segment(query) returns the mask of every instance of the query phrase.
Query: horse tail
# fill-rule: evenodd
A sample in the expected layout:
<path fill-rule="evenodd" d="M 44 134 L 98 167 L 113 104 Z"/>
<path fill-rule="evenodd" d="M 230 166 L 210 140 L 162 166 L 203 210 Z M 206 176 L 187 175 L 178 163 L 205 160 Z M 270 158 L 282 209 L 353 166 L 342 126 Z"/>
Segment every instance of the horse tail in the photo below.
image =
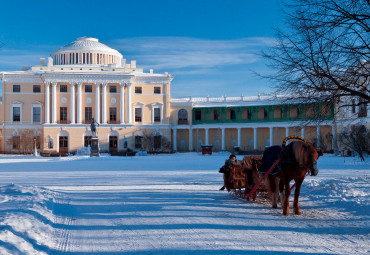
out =
<path fill-rule="evenodd" d="M 301 136 L 290 136 L 286 137 L 283 141 L 282 146 L 282 151 L 284 151 L 285 150 L 287 141 L 293 139 L 297 139 L 302 141 L 307 144 L 309 143 L 305 140 L 306 139 L 299 137 Z"/>

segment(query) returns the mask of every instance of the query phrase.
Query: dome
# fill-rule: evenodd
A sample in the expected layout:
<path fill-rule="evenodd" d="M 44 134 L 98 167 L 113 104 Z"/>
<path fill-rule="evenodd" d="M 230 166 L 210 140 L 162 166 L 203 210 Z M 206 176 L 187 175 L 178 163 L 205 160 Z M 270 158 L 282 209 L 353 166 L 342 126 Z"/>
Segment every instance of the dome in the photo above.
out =
<path fill-rule="evenodd" d="M 90 37 L 80 37 L 74 41 L 60 48 L 51 54 L 53 61 L 54 65 L 78 65 L 101 66 L 114 64 L 121 67 L 121 62 L 123 57 L 117 50 L 113 49 L 102 43 L 100 43 L 98 39 Z"/>

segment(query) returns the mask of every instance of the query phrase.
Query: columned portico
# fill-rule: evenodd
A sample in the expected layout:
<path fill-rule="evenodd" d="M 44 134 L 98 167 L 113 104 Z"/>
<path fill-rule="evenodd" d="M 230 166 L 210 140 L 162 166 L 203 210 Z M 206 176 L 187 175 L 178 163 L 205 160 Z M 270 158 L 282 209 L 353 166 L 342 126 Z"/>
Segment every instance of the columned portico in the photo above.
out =
<path fill-rule="evenodd" d="M 254 134 L 254 145 L 253 143 L 254 147 L 254 150 L 257 150 L 257 128 L 253 128 Z"/>
<path fill-rule="evenodd" d="M 98 83 L 96 83 L 96 92 L 95 107 L 96 107 L 95 110 L 95 121 L 98 123 L 100 123 L 100 84 Z"/>
<path fill-rule="evenodd" d="M 177 151 L 177 129 L 173 129 L 173 150 L 176 151 Z"/>
<path fill-rule="evenodd" d="M 192 128 L 189 128 L 189 151 L 191 152 L 193 149 L 193 132 Z"/>
<path fill-rule="evenodd" d="M 57 123 L 57 117 L 56 100 L 56 91 L 57 83 L 53 82 L 52 85 L 52 123 L 55 124 Z"/>
<path fill-rule="evenodd" d="M 71 115 L 70 123 L 73 124 L 75 123 L 75 87 L 73 82 L 71 82 L 70 85 L 71 94 L 71 98 L 70 103 L 71 101 L 70 112 L 70 117 Z"/>
<path fill-rule="evenodd" d="M 225 143 L 225 128 L 221 128 L 221 141 L 222 139 L 221 144 L 221 150 L 224 151 L 225 151 L 225 146 L 226 148 Z"/>
<path fill-rule="evenodd" d="M 107 110 L 106 93 L 107 83 L 103 83 L 102 86 L 102 122 L 103 124 L 107 124 Z"/>
<path fill-rule="evenodd" d="M 304 125 L 301 129 L 301 138 L 303 138 L 304 140 L 305 136 L 305 128 Z"/>
<path fill-rule="evenodd" d="M 131 119 L 132 114 L 131 99 L 131 83 L 127 83 L 126 86 L 127 84 L 127 123 L 130 124 L 132 123 L 132 117 Z"/>
<path fill-rule="evenodd" d="M 205 128 L 205 144 L 208 145 L 209 143 L 209 128 Z"/>
<path fill-rule="evenodd" d="M 270 146 L 273 146 L 274 142 L 273 131 L 273 127 L 270 127 L 269 130 L 270 131 L 269 136 L 270 142 Z"/>
<path fill-rule="evenodd" d="M 50 124 L 50 86 L 49 82 L 46 82 L 45 85 L 45 122 L 46 124 Z"/>
<path fill-rule="evenodd" d="M 124 85 L 126 84 L 122 83 L 120 85 L 120 123 L 123 124 L 125 123 L 125 118 L 124 109 L 125 111 L 124 102 L 124 95 L 125 97 L 124 90 Z"/>
<path fill-rule="evenodd" d="M 320 126 L 317 126 L 317 147 L 320 147 L 321 146 L 320 142 L 321 138 Z"/>
<path fill-rule="evenodd" d="M 237 128 L 237 145 L 240 149 L 241 147 L 241 128 Z"/>
<path fill-rule="evenodd" d="M 77 122 L 78 124 L 82 124 L 82 84 L 83 83 L 79 82 L 77 84 Z"/>

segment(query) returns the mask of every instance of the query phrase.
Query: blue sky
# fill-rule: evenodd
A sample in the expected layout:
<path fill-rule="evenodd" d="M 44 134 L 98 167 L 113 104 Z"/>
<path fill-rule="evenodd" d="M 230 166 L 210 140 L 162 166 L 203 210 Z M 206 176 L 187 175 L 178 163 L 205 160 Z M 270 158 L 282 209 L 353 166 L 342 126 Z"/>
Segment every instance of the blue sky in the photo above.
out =
<path fill-rule="evenodd" d="M 231 0 L 227 1 L 211 0 L 177 0 L 105 1 L 36 1 L 3 1 L 0 16 L 0 41 L 6 44 L 0 49 L 0 71 L 12 71 L 38 64 L 40 57 L 46 57 L 54 50 L 82 36 L 96 37 L 103 43 L 120 51 L 128 61 L 137 59 L 137 65 L 147 72 L 150 68 L 159 73 L 168 72 L 175 76 L 172 85 L 171 93 L 173 97 L 198 96 L 238 96 L 242 94 L 246 96 L 272 92 L 271 84 L 256 77 L 253 72 L 266 72 L 265 63 L 257 54 L 273 42 L 274 27 L 283 27 L 281 8 L 277 0 Z"/>

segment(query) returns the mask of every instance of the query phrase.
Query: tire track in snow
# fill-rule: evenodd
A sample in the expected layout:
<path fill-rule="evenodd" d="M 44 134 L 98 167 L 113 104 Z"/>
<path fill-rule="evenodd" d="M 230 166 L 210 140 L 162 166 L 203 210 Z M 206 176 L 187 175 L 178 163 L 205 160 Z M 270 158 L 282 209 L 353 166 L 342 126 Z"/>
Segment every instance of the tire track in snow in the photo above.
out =
<path fill-rule="evenodd" d="M 56 223 L 61 223 L 62 226 L 65 226 L 61 229 L 57 229 L 55 235 L 58 240 L 57 247 L 57 254 L 62 254 L 66 252 L 67 252 L 70 238 L 71 236 L 71 230 L 69 227 L 72 223 L 72 217 L 69 217 L 69 215 L 60 216 L 56 214 L 55 214 L 54 218 Z M 55 196 L 54 211 L 57 212 L 62 211 L 61 208 L 64 205 L 69 205 L 70 201 L 66 198 L 66 196 L 60 193 L 56 193 L 58 194 Z"/>

